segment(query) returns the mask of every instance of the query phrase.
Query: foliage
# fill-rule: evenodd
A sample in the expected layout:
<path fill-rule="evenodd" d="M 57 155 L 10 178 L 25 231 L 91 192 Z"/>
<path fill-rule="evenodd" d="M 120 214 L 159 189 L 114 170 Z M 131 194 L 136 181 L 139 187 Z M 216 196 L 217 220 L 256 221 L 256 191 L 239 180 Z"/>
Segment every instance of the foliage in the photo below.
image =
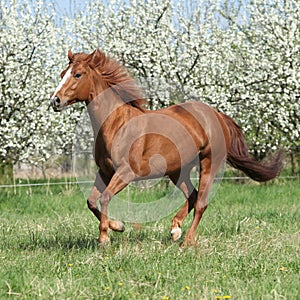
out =
<path fill-rule="evenodd" d="M 0 14 L 1 22 L 0 51 L 0 126 L 0 158 L 2 162 L 25 161 L 41 165 L 54 154 L 69 153 L 72 144 L 73 132 L 81 110 L 77 105 L 57 115 L 47 109 L 49 95 L 58 83 L 60 71 L 68 64 L 66 54 L 69 47 L 74 51 L 91 51 L 98 47 L 124 63 L 145 88 L 151 108 L 155 109 L 195 97 L 210 104 L 234 118 L 241 126 L 246 134 L 249 145 L 256 157 L 264 157 L 268 151 L 283 147 L 293 153 L 299 152 L 300 130 L 299 122 L 300 108 L 299 98 L 300 66 L 299 50 L 300 44 L 300 3 L 296 0 L 278 1 L 220 1 L 169 1 L 165 0 L 135 1 L 114 0 L 109 2 L 98 0 L 91 1 L 71 16 L 57 14 L 54 6 L 47 1 L 11 1 L 1 0 Z"/>

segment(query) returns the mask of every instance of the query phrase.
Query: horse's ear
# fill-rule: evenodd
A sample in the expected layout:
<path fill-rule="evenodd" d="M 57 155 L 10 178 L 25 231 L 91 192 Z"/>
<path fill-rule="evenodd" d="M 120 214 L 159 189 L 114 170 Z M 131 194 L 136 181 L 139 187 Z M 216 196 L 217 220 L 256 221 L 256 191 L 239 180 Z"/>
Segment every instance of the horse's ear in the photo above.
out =
<path fill-rule="evenodd" d="M 99 49 L 97 49 L 88 56 L 89 59 L 88 60 L 91 67 L 95 68 L 101 64 L 103 60 L 103 55 Z"/>
<path fill-rule="evenodd" d="M 72 61 L 73 57 L 73 52 L 72 54 L 71 50 L 68 50 L 68 58 L 70 62 Z"/>
<path fill-rule="evenodd" d="M 97 50 L 93 51 L 92 53 L 88 54 L 86 58 L 85 57 L 84 61 L 89 62 L 91 61 L 96 51 Z"/>

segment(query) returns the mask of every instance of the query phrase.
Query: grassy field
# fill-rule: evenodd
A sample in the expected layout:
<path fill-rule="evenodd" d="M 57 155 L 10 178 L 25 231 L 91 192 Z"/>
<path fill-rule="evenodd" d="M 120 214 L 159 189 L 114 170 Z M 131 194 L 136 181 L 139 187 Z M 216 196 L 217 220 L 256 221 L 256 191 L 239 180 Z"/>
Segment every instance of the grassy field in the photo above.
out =
<path fill-rule="evenodd" d="M 195 246 L 182 249 L 179 243 L 172 243 L 169 236 L 171 216 L 154 223 L 144 224 L 126 224 L 126 230 L 123 234 L 111 233 L 111 246 L 99 247 L 96 240 L 98 236 L 98 225 L 96 220 L 86 207 L 86 201 L 77 187 L 51 187 L 19 188 L 15 190 L 1 190 L 0 199 L 0 299 L 177 299 L 300 299 L 300 186 L 299 181 L 279 181 L 275 184 L 260 185 L 227 183 L 223 181 L 217 194 L 211 202 L 198 229 Z M 190 216 L 183 225 L 185 231 L 192 220 Z"/>

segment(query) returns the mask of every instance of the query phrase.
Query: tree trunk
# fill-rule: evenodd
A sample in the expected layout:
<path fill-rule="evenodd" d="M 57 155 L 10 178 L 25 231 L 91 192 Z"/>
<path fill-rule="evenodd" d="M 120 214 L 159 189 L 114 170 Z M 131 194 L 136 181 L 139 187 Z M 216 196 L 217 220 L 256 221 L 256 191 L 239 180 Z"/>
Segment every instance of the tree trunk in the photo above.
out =
<path fill-rule="evenodd" d="M 13 164 L 11 163 L 0 163 L 0 184 L 12 184 L 13 182 Z"/>

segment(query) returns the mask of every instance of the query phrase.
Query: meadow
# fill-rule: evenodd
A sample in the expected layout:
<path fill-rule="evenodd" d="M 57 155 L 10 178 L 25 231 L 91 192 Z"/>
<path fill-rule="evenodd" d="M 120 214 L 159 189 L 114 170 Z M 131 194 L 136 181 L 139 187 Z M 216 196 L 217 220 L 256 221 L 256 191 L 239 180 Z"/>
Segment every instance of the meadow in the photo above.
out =
<path fill-rule="evenodd" d="M 300 299 L 300 185 L 298 180 L 283 181 L 278 179 L 275 183 L 257 185 L 250 182 L 243 184 L 223 181 L 206 211 L 197 231 L 196 242 L 193 247 L 181 248 L 182 241 L 173 243 L 170 238 L 170 224 L 173 214 L 155 222 L 143 224 L 126 224 L 126 230 L 123 234 L 111 232 L 111 244 L 105 247 L 97 246 L 98 222 L 86 206 L 86 201 L 78 187 L 74 185 L 63 186 L 2 189 L 0 196 L 0 299 L 198 299 Z M 191 215 L 184 223 L 184 231 L 190 225 Z"/>

